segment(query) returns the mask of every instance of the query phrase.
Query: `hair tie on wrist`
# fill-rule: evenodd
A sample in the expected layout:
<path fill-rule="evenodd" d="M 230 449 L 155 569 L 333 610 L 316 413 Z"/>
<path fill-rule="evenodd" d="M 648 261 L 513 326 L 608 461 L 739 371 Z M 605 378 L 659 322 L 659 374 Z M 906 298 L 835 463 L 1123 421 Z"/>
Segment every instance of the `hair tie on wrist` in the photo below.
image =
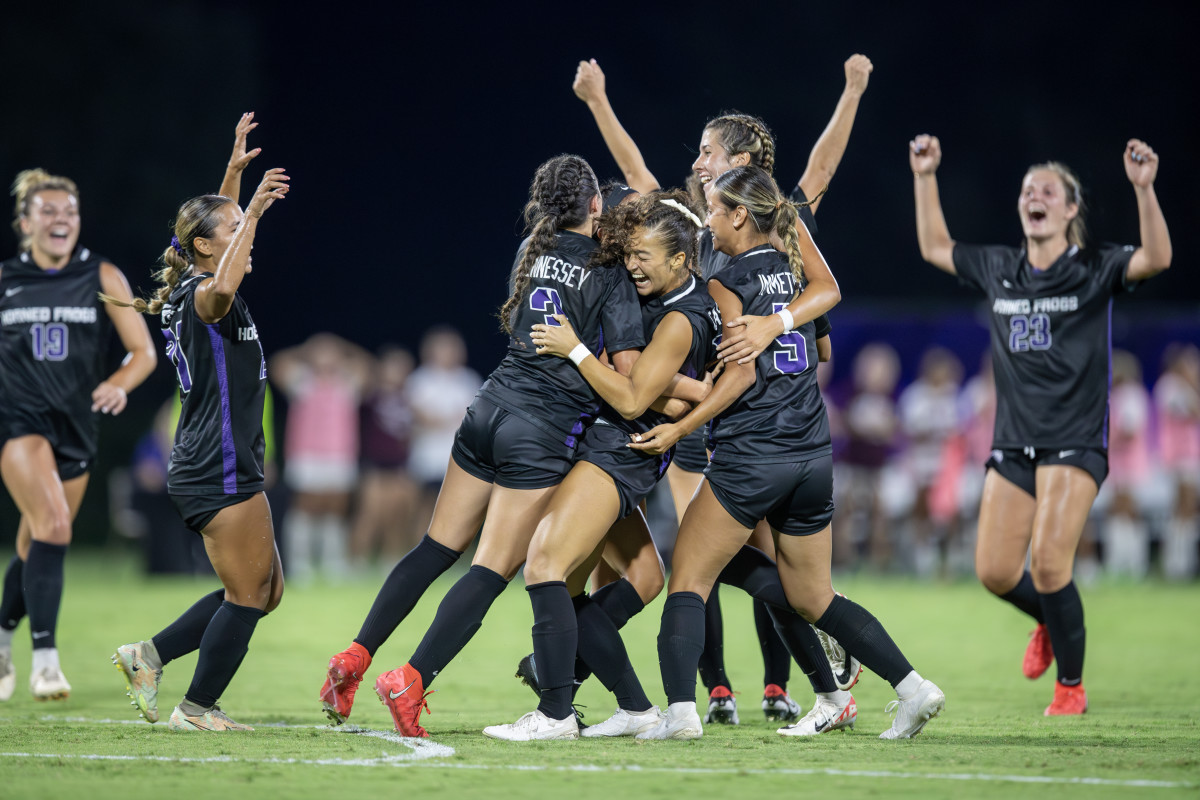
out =
<path fill-rule="evenodd" d="M 177 236 L 173 236 L 170 243 L 171 248 L 175 250 L 180 256 L 184 256 L 184 251 L 182 246 Z"/>

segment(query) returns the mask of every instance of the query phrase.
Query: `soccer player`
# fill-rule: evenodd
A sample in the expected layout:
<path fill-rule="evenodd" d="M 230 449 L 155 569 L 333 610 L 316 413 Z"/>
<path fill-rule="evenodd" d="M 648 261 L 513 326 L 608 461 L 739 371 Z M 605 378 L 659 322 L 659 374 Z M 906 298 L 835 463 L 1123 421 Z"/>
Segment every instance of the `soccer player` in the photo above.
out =
<path fill-rule="evenodd" d="M 881 738 L 907 738 L 917 734 L 944 706 L 943 692 L 915 672 L 875 618 L 863 608 L 834 592 L 831 585 L 832 462 L 828 419 L 817 383 L 813 318 L 833 307 L 828 298 L 808 305 L 808 321 L 796 327 L 781 313 L 805 285 L 810 265 L 802 255 L 803 226 L 797 226 L 795 206 L 783 197 L 769 174 L 759 167 L 738 167 L 721 174 L 708 190 L 708 223 L 715 249 L 731 257 L 730 262 L 708 285 L 725 321 L 742 316 L 780 314 L 786 332 L 750 364 L 731 359 L 709 395 L 683 419 L 634 436 L 632 448 L 651 453 L 665 452 L 684 435 L 714 419 L 710 436 L 714 446 L 707 478 L 687 510 L 679 532 L 658 641 L 659 657 L 669 705 L 663 722 L 638 738 L 699 738 L 703 729 L 695 705 L 695 675 L 704 639 L 704 602 L 722 571 L 740 552 L 754 527 L 765 517 L 771 526 L 778 560 L 778 573 L 788 604 L 897 689 L 896 718 Z M 837 687 L 830 672 L 815 669 L 827 663 L 814 630 L 802 624 L 808 643 L 792 652 L 811 679 L 818 696 L 811 712 L 796 723 L 779 730 L 782 735 L 807 736 L 854 725 L 858 708 L 849 692 Z M 786 255 L 771 246 L 771 233 L 784 243 Z"/>
<path fill-rule="evenodd" d="M 79 193 L 73 180 L 37 169 L 20 172 L 11 189 L 16 200 L 14 227 L 20 239 L 20 254 L 0 264 L 0 474 L 21 515 L 15 556 L 8 565 L 0 601 L 0 702 L 12 698 L 16 678 L 11 651 L 12 634 L 23 616 L 29 615 L 33 652 L 30 688 L 35 700 L 65 699 L 72 690 L 62 671 L 56 644 L 56 630 L 63 589 L 63 563 L 96 454 L 99 414 L 120 414 L 126 406 L 128 393 L 152 373 L 157 359 L 146 323 L 132 310 L 102 305 L 99 292 L 128 300 L 133 296 L 122 272 L 101 256 L 78 244 L 81 223 Z M 127 355 L 120 367 L 106 376 L 106 356 L 113 327 Z"/>
<path fill-rule="evenodd" d="M 532 326 L 565 314 L 592 353 L 607 350 L 618 370 L 626 375 L 644 341 L 636 293 L 624 270 L 609 266 L 590 266 L 597 245 L 592 236 L 603 205 L 592 168 L 580 156 L 562 155 L 543 163 L 535 173 L 525 214 L 531 235 L 518 252 L 511 275 L 511 294 L 500 310 L 501 328 L 511 336 L 507 354 L 482 387 L 458 431 L 427 536 L 398 563 L 384 583 L 352 646 L 332 657 L 320 695 L 327 715 L 338 725 L 349 716 L 356 690 L 376 651 L 411 610 L 430 584 L 455 562 L 479 531 L 480 538 L 471 569 L 447 592 L 428 631 L 409 662 L 378 677 L 375 690 L 390 711 L 397 730 L 405 736 L 427 736 L 419 720 L 428 686 L 478 629 L 487 610 L 524 563 L 529 543 L 554 491 L 571 468 L 576 443 L 599 405 L 595 394 L 569 361 L 538 356 L 531 339 Z"/>
<path fill-rule="evenodd" d="M 978 525 L 976 572 L 985 587 L 1038 622 L 1022 665 L 1026 677 L 1036 679 L 1058 660 L 1054 698 L 1045 715 L 1084 714 L 1088 705 L 1082 681 L 1085 641 L 1083 606 L 1072 576 L 1075 553 L 1092 503 L 1107 472 L 1107 423 L 1110 353 L 1110 310 L 1113 297 L 1169 267 L 1173 255 L 1169 233 L 1153 188 L 1159 162 L 1157 154 L 1141 140 L 1128 140 L 1123 153 L 1124 168 L 1137 196 L 1142 247 L 1087 246 L 1080 184 L 1068 167 L 1053 161 L 1028 168 L 1016 204 L 1025 239 L 1022 247 L 967 245 L 951 238 L 944 218 L 935 175 L 943 155 L 937 137 L 922 134 L 910 142 L 919 247 L 924 260 L 986 294 L 991 308 L 991 352 L 995 370 L 997 406 L 992 455 L 988 462 Z M 1031 570 L 1025 570 L 1025 558 L 1032 545 Z"/>
<path fill-rule="evenodd" d="M 700 219 L 687 207 L 688 195 L 680 191 L 654 192 L 606 217 L 602 261 L 623 262 L 639 294 L 646 346 L 627 377 L 605 367 L 576 336 L 569 320 L 560 315 L 533 327 L 532 340 L 539 354 L 570 359 L 606 403 L 581 440 L 575 464 L 552 499 L 531 543 L 524 575 L 534 612 L 533 639 L 540 689 L 540 706 L 512 724 L 485 727 L 485 736 L 515 741 L 577 738 L 581 734 L 571 707 L 577 652 L 616 696 L 620 707 L 612 718 L 582 731 L 588 737 L 633 735 L 659 722 L 659 710 L 649 702 L 634 672 L 614 622 L 585 592 L 583 585 L 599 557 L 609 526 L 632 513 L 665 472 L 672 453 L 650 456 L 633 452 L 626 446 L 631 434 L 649 429 L 671 418 L 661 412 L 661 396 L 680 373 L 693 379 L 704 374 L 706 363 L 716 358 L 714 341 L 719 329 L 719 311 L 693 272 Z"/>

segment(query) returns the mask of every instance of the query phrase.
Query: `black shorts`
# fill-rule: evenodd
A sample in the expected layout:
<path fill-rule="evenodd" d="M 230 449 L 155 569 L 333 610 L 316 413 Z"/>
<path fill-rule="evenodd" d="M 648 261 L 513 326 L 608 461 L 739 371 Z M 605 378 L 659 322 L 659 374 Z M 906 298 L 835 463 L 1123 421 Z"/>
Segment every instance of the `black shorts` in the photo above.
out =
<path fill-rule="evenodd" d="M 188 495 L 170 494 L 170 499 L 184 522 L 186 527 L 199 535 L 203 530 L 221 510 L 242 503 L 256 496 L 259 492 L 249 493 Z"/>
<path fill-rule="evenodd" d="M 709 484 L 716 498 L 730 515 L 743 526 L 752 530 L 764 517 L 774 530 L 790 535 L 809 535 L 820 532 L 830 524 L 834 512 L 832 456 L 826 455 L 805 461 L 759 464 L 711 462 L 706 473 Z"/>
<path fill-rule="evenodd" d="M 994 471 L 1036 499 L 1036 470 L 1037 466 L 1062 465 L 1075 466 L 1087 472 L 1100 488 L 1108 473 L 1107 451 L 1102 449 L 1086 448 L 1045 449 L 1029 447 L 1024 449 L 1000 449 L 992 451 L 985 467 Z"/>
<path fill-rule="evenodd" d="M 564 436 L 553 433 L 523 415 L 501 408 L 482 396 L 476 396 L 457 431 L 451 454 L 456 464 L 474 477 L 507 488 L 523 490 L 539 489 L 557 485 L 569 471 L 573 463 L 574 449 L 566 445 Z"/>
<path fill-rule="evenodd" d="M 49 442 L 55 457 L 60 479 L 64 481 L 79 477 L 89 471 L 96 454 L 96 439 L 93 420 L 89 419 L 81 423 L 68 415 L 52 410 L 37 412 L 29 411 L 18 406 L 0 410 L 0 450 L 8 440 L 30 435 L 39 435 Z"/>
<path fill-rule="evenodd" d="M 578 447 L 576 460 L 590 462 L 601 469 L 613 479 L 620 497 L 620 519 L 628 516 L 649 493 L 665 472 L 672 460 L 670 452 L 659 455 L 648 455 L 631 449 L 627 446 L 631 439 L 627 433 L 601 419 L 597 419 L 595 423 L 587 429 Z"/>
<path fill-rule="evenodd" d="M 679 468 L 687 472 L 702 473 L 708 465 L 708 453 L 706 448 L 707 438 L 707 427 L 702 427 L 682 439 L 676 444 L 673 459 L 673 463 Z"/>

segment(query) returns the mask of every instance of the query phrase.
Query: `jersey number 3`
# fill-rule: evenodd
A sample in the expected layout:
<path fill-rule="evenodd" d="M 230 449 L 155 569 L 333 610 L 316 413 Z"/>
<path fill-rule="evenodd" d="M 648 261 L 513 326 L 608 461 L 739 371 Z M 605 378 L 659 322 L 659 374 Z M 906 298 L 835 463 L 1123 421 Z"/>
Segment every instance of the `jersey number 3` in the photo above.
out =
<path fill-rule="evenodd" d="M 809 367 L 808 360 L 807 346 L 804 336 L 796 330 L 782 334 L 774 340 L 776 346 L 772 353 L 774 367 L 778 371 L 785 374 L 797 374 L 805 371 Z M 773 303 L 773 312 L 777 312 L 788 305 L 784 303 Z"/>
<path fill-rule="evenodd" d="M 34 323 L 29 330 L 32 338 L 32 353 L 35 360 L 64 361 L 68 355 L 68 336 L 69 330 L 66 324 L 60 323 Z"/>
<path fill-rule="evenodd" d="M 544 315 L 545 324 L 555 326 L 561 325 L 553 318 L 554 314 L 562 315 L 563 313 L 559 295 L 556 289 L 539 287 L 530 295 L 530 308 L 535 311 L 541 311 Z"/>

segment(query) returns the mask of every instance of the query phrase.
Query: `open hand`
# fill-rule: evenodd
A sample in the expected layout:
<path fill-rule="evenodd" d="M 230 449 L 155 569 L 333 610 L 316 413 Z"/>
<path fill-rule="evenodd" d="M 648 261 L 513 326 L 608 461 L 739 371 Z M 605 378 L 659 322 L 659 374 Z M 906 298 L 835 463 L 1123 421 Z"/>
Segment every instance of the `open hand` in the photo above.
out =
<path fill-rule="evenodd" d="M 566 317 L 560 314 L 556 314 L 551 317 L 558 323 L 554 325 L 540 323 L 532 326 L 531 339 L 535 346 L 537 354 L 556 356 L 564 358 L 568 357 L 573 349 L 581 343 Z"/>
<path fill-rule="evenodd" d="M 266 171 L 245 212 L 247 216 L 261 217 L 264 211 L 272 205 L 275 200 L 281 199 L 288 193 L 290 177 L 285 174 L 284 168 L 274 168 Z"/>
<path fill-rule="evenodd" d="M 249 112 L 242 115 L 235 128 L 235 140 L 229 164 L 229 168 L 240 172 L 246 168 L 252 160 L 261 153 L 261 147 L 247 152 L 246 143 L 248 133 L 257 127 L 258 123 L 253 121 L 254 112 Z"/>

